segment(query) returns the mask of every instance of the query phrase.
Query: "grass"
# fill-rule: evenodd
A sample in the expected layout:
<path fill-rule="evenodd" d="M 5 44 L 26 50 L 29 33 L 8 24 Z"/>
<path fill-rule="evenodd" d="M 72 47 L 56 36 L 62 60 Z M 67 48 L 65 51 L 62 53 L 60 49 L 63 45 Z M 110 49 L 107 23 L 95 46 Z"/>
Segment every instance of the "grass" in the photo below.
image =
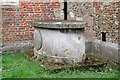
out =
<path fill-rule="evenodd" d="M 95 69 L 91 67 L 89 68 L 73 69 L 74 70 L 66 69 L 62 70 L 58 72 L 50 72 L 45 70 L 44 68 L 40 67 L 38 63 L 36 62 L 29 61 L 24 54 L 18 53 L 13 54 L 9 54 L 9 52 L 8 52 L 3 55 L 2 56 L 2 77 L 5 78 L 117 78 L 118 76 L 118 69 L 116 67 L 109 65 L 104 68 L 106 69 L 102 71 L 98 71 L 98 69 Z"/>
<path fill-rule="evenodd" d="M 0 54 L 0 80 L 1 80 L 2 76 L 2 56 Z"/>

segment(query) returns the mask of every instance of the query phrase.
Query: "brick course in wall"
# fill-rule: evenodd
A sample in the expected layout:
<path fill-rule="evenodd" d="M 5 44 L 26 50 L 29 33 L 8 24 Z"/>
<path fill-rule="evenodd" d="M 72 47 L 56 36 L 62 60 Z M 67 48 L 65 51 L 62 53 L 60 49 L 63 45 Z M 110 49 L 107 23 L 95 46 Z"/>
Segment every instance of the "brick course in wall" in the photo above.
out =
<path fill-rule="evenodd" d="M 33 40 L 33 31 L 34 29 L 32 25 L 31 27 L 31 22 L 37 20 L 56 20 L 54 19 L 58 20 L 64 18 L 59 15 L 59 14 L 61 10 L 62 10 L 59 2 L 44 3 L 42 2 L 25 1 L 20 1 L 19 5 L 15 6 L 16 5 L 4 5 L 2 9 L 2 15 L 3 13 L 2 17 L 3 23 L 2 28 L 2 32 L 3 38 L 2 36 L 3 44 L 8 43 L 14 43 L 16 41 L 22 41 L 29 40 Z M 59 17 L 56 17 L 57 16 Z"/>

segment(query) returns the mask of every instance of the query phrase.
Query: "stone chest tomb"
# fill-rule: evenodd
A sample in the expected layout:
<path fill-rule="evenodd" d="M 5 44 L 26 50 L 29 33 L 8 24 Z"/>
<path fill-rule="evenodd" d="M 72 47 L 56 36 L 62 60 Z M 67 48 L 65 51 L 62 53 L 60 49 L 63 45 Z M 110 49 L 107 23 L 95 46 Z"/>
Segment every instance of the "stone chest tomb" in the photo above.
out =
<path fill-rule="evenodd" d="M 50 62 L 67 63 L 74 63 L 72 62 L 76 63 L 80 62 L 80 63 L 84 60 L 86 56 L 85 51 L 85 42 L 84 29 L 86 25 L 86 23 L 80 21 L 64 20 L 54 20 L 56 21 L 52 20 L 54 21 L 34 21 L 32 25 L 33 25 L 35 29 L 34 32 L 34 54 L 38 56 L 39 58 L 46 57 L 46 59 Z"/>

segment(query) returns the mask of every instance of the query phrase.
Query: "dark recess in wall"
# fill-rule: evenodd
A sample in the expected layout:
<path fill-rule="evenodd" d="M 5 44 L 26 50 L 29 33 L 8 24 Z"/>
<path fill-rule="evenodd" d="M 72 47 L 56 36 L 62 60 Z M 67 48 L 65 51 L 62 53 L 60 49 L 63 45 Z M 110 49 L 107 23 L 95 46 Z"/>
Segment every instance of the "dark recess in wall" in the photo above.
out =
<path fill-rule="evenodd" d="M 64 0 L 64 20 L 67 20 L 67 0 Z"/>

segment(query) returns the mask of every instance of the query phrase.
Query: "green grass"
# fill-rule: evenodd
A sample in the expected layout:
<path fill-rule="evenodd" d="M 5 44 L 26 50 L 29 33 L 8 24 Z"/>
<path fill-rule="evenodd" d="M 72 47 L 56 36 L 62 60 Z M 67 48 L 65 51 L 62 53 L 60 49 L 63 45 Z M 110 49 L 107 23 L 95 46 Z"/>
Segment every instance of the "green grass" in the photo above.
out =
<path fill-rule="evenodd" d="M 0 80 L 1 80 L 2 76 L 2 56 L 0 54 Z"/>
<path fill-rule="evenodd" d="M 3 66 L 2 73 L 2 77 L 5 78 L 117 78 L 118 76 L 118 69 L 115 67 L 108 65 L 110 66 L 105 67 L 105 70 L 103 71 L 96 71 L 98 70 L 91 67 L 86 69 L 83 68 L 81 69 L 72 70 L 66 69 L 59 72 L 49 72 L 44 69 L 45 68 L 40 67 L 38 63 L 36 62 L 29 61 L 24 54 L 19 53 L 13 54 L 8 54 L 8 52 L 3 55 L 2 56 L 2 68 Z"/>

